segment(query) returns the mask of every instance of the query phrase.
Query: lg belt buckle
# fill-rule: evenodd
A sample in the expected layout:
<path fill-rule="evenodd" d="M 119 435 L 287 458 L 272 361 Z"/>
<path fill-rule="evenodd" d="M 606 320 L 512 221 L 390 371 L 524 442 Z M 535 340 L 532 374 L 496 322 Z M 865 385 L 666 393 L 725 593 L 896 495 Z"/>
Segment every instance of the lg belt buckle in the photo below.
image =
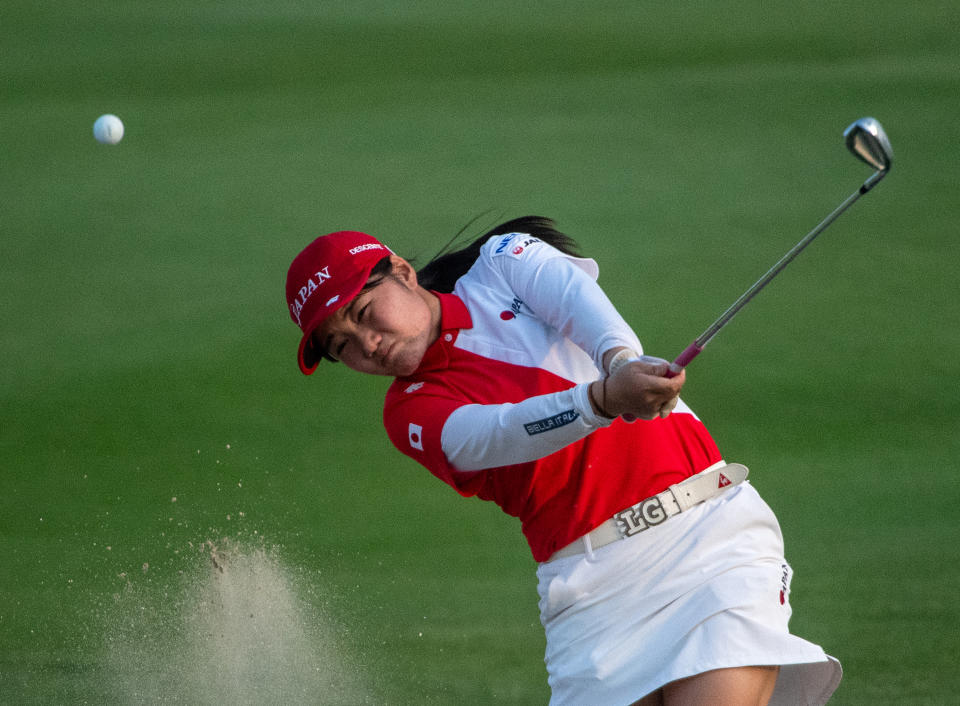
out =
<path fill-rule="evenodd" d="M 663 505 L 660 497 L 655 495 L 613 515 L 618 531 L 623 538 L 630 537 L 666 521 L 669 516 Z"/>

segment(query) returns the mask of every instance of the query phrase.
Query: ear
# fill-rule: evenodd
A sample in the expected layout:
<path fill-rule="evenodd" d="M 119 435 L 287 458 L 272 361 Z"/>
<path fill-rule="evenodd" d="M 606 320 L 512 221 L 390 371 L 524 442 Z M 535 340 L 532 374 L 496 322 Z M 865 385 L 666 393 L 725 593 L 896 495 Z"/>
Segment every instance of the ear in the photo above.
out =
<path fill-rule="evenodd" d="M 411 289 L 416 289 L 418 285 L 416 271 L 412 264 L 403 258 L 395 254 L 391 254 L 390 257 L 392 267 L 391 276 L 399 280 Z"/>

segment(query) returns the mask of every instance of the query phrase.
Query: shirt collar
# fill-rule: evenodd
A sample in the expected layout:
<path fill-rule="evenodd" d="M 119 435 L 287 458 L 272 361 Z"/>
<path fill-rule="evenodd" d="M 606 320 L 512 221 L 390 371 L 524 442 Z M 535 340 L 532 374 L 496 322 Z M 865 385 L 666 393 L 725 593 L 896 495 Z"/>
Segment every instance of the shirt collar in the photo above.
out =
<path fill-rule="evenodd" d="M 433 292 L 439 298 L 441 307 L 441 331 L 456 329 L 472 328 L 472 319 L 469 312 L 461 299 L 457 296 L 452 294 Z"/>

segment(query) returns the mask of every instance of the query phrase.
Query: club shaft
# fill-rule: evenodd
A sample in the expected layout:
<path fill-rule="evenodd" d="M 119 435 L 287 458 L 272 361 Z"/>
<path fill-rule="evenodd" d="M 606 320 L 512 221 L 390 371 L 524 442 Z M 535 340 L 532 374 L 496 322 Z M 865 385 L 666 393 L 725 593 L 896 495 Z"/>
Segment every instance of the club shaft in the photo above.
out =
<path fill-rule="evenodd" d="M 700 350 L 751 300 L 822 232 L 876 183 L 880 179 L 872 178 L 852 194 L 812 230 L 788 252 L 755 283 L 745 292 L 711 325 L 690 345 Z"/>

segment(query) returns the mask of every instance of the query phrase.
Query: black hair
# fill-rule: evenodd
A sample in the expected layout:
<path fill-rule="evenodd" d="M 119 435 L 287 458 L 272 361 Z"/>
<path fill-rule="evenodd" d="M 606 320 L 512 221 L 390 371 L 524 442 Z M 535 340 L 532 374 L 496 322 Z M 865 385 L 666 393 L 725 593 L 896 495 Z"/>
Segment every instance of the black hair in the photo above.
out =
<path fill-rule="evenodd" d="M 462 248 L 451 252 L 450 248 L 454 247 L 471 224 L 469 224 L 452 238 L 430 261 L 417 271 L 418 282 L 423 288 L 445 293 L 452 292 L 456 281 L 466 273 L 476 260 L 483 244 L 493 236 L 515 232 L 531 235 L 570 255 L 580 256 L 579 247 L 574 239 L 558 230 L 554 221 L 548 218 L 539 216 L 525 216 L 505 222 L 487 231 Z"/>

